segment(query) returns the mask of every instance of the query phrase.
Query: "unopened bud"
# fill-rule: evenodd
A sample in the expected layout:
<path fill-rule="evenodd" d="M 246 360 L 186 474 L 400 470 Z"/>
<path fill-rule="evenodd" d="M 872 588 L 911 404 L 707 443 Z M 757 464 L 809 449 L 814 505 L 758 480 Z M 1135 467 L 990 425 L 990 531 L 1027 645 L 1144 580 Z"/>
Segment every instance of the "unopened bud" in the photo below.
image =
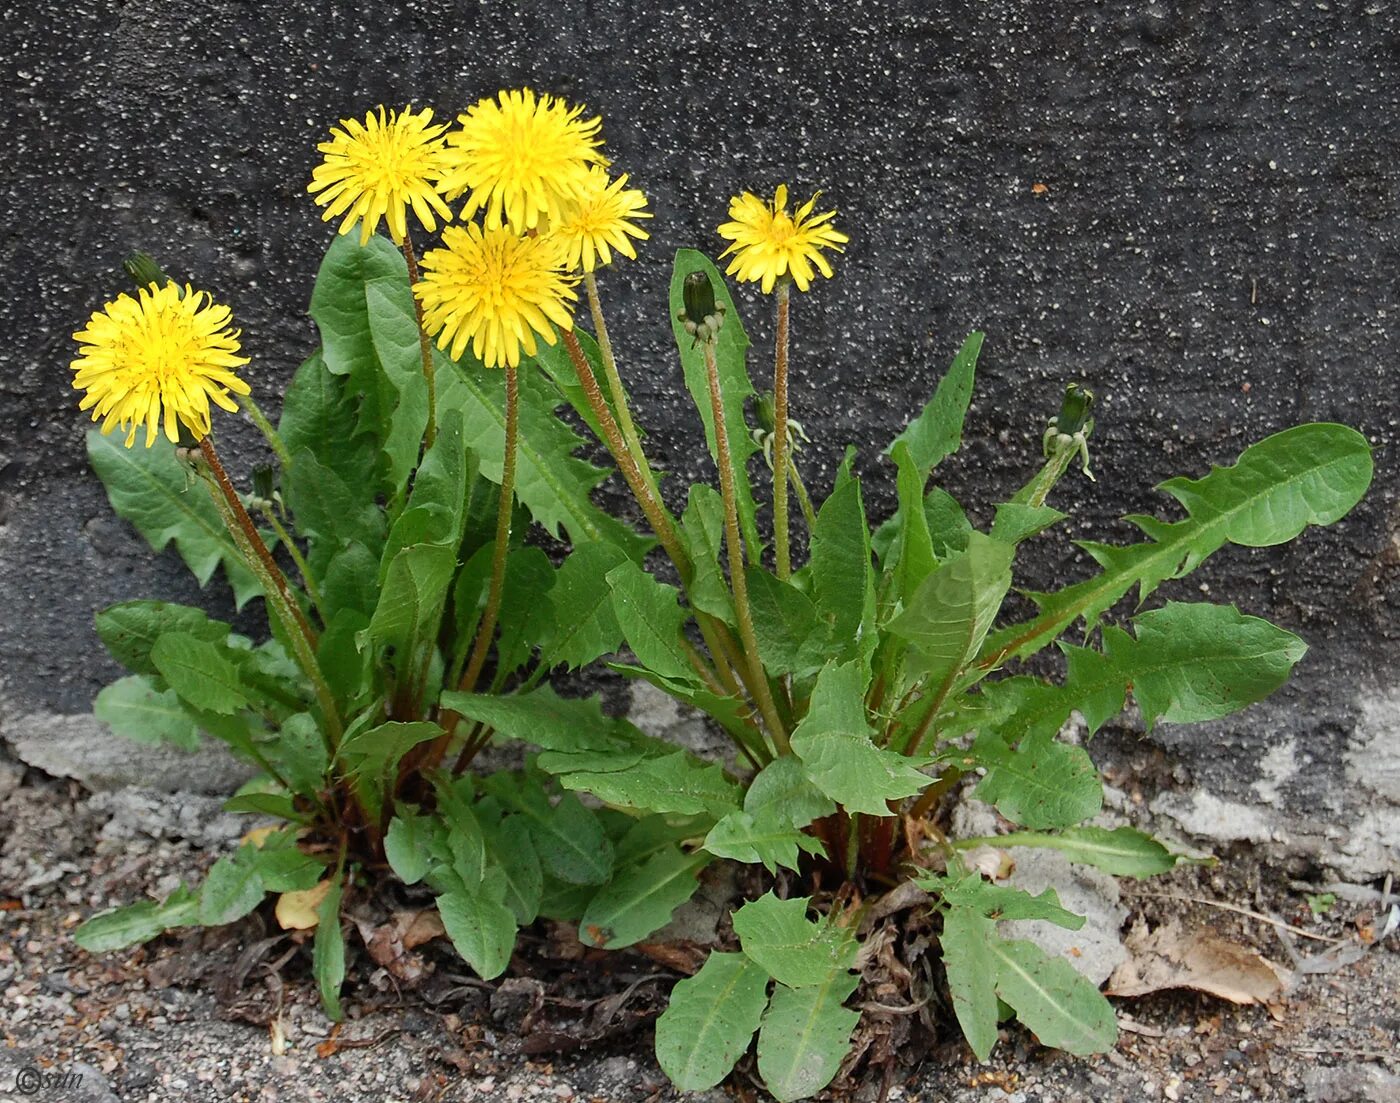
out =
<path fill-rule="evenodd" d="M 710 316 L 716 313 L 716 304 L 713 288 L 708 273 L 701 271 L 695 271 L 686 276 L 683 285 L 683 298 L 684 310 L 687 318 L 698 325 L 703 322 L 708 322 Z"/>
<path fill-rule="evenodd" d="M 274 494 L 274 474 L 272 465 L 257 465 L 253 470 L 254 496 L 262 501 L 271 502 Z"/>
<path fill-rule="evenodd" d="M 1073 382 L 1067 385 L 1060 412 L 1055 419 L 1055 425 L 1059 432 L 1071 436 L 1082 431 L 1089 420 L 1089 415 L 1095 400 L 1092 392 Z"/>
<path fill-rule="evenodd" d="M 127 256 L 122 263 L 123 269 L 139 288 L 145 288 L 153 284 L 160 288 L 173 281 L 150 255 L 140 251 L 135 251 Z"/>

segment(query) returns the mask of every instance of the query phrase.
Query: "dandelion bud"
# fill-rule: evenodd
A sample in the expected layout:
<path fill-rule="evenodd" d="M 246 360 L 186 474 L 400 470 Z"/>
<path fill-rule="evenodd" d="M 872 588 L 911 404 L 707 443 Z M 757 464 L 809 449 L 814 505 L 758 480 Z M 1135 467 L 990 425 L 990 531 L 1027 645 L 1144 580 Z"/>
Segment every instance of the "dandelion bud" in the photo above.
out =
<path fill-rule="evenodd" d="M 695 271 L 686 277 L 683 284 L 683 301 L 686 318 L 697 324 L 709 324 L 711 316 L 715 315 L 717 310 L 713 288 L 708 274 L 703 271 Z"/>
<path fill-rule="evenodd" d="M 139 288 L 144 288 L 154 284 L 158 287 L 162 287 L 171 282 L 170 278 L 149 254 L 139 251 L 135 251 L 128 255 L 122 262 L 123 269 Z"/>
<path fill-rule="evenodd" d="M 1061 409 L 1054 423 L 1059 432 L 1071 437 L 1084 430 L 1094 403 L 1094 394 L 1076 383 L 1071 382 L 1067 385 Z"/>
<path fill-rule="evenodd" d="M 253 470 L 253 476 L 254 496 L 261 501 L 271 502 L 274 494 L 273 466 L 266 464 L 256 466 Z"/>

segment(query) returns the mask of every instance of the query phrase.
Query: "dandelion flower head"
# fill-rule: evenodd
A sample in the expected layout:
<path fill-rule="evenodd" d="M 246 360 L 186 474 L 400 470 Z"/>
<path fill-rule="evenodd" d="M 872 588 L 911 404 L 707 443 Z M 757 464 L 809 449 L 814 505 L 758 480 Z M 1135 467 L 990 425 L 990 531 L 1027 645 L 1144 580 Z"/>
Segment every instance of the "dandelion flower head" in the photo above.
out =
<path fill-rule="evenodd" d="M 79 409 L 92 410 L 92 420 L 102 419 L 101 431 L 105 434 L 120 426 L 126 432 L 125 447 L 133 447 L 138 426 L 145 425 L 147 448 L 153 445 L 161 429 L 172 443 L 178 442 L 181 424 L 198 440 L 210 432 L 210 402 L 232 413 L 238 408 L 229 393 L 248 394 L 251 388 L 234 373 L 249 360 L 239 355 L 239 331 L 230 328 L 230 308 L 213 303 L 207 293 L 169 283 L 141 288 L 136 298 L 124 293 L 91 316 L 86 328 L 73 335 L 81 349 L 72 364 L 74 388 L 85 392 Z"/>
<path fill-rule="evenodd" d="M 787 187 L 779 184 L 771 204 L 748 191 L 732 199 L 729 208 L 729 221 L 718 226 L 718 234 L 732 243 L 721 256 L 733 256 L 725 272 L 745 282 L 760 282 L 763 292 L 771 292 L 778 279 L 789 275 L 800 291 L 807 291 L 816 273 L 831 278 L 833 271 L 822 250 L 830 249 L 840 252 L 850 239 L 831 224 L 835 210 L 813 215 L 817 194 L 790 215 L 787 210 Z"/>
<path fill-rule="evenodd" d="M 423 279 L 412 287 L 423 309 L 423 328 L 458 360 L 470 342 L 474 355 L 488 367 L 517 366 L 523 354 L 531 357 L 537 352 L 536 335 L 552 346 L 556 341 L 555 326 L 572 329 L 569 304 L 578 298 L 571 281 L 563 272 L 561 244 L 548 236 L 519 236 L 506 227 L 484 227 L 474 222 L 464 226 L 447 226 L 443 232 L 443 248 L 429 250 L 422 258 Z"/>
<path fill-rule="evenodd" d="M 518 233 L 544 228 L 562 215 L 565 205 L 578 200 L 587 191 L 590 165 L 607 163 L 601 152 L 600 118 L 583 119 L 583 107 L 569 107 L 563 100 L 527 89 L 500 92 L 496 98 L 483 98 L 458 118 L 459 127 L 447 135 L 448 166 L 440 184 L 448 197 L 469 195 L 460 215 L 465 220 L 484 210 L 487 227 L 508 223 Z"/>
<path fill-rule="evenodd" d="M 589 174 L 586 190 L 551 227 L 551 233 L 563 246 L 566 266 L 572 271 L 593 272 L 596 267 L 611 264 L 613 250 L 631 259 L 637 257 L 630 238 L 645 240 L 650 236 L 632 220 L 653 217 L 645 208 L 648 200 L 640 190 L 626 187 L 628 177 L 625 173 L 610 183 L 605 169 L 594 165 Z"/>
<path fill-rule="evenodd" d="M 344 216 L 338 232 L 343 235 L 359 224 L 361 245 L 366 245 L 383 218 L 395 243 L 402 246 L 407 233 L 406 212 L 410 207 L 427 232 L 435 232 L 438 218 L 449 222 L 453 215 L 439 191 L 438 182 L 446 160 L 442 137 L 447 125 L 431 126 L 432 108 L 415 113 L 410 105 L 399 112 L 387 112 L 383 106 L 366 114 L 364 123 L 347 118 L 331 131 L 332 139 L 317 146 L 325 156 L 314 172 L 307 190 L 316 195 L 315 202 L 324 207 L 323 220 Z"/>

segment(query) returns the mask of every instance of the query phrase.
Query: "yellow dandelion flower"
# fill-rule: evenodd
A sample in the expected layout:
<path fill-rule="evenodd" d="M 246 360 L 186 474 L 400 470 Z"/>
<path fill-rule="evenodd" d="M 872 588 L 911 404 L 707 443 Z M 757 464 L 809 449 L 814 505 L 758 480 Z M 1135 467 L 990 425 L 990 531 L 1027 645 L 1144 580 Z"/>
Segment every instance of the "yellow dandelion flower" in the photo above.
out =
<path fill-rule="evenodd" d="M 431 107 L 414 114 L 411 105 L 396 113 L 382 107 L 366 114 L 364 124 L 347 118 L 331 130 L 332 140 L 317 145 L 325 158 L 315 169 L 307 191 L 316 195 L 315 202 L 325 207 L 323 222 L 345 215 L 338 232 L 345 235 L 358 223 L 361 228 L 360 245 L 367 244 L 382 218 L 386 220 L 393 242 L 402 246 L 407 233 L 406 211 L 410 206 L 425 230 L 435 232 L 438 218 L 448 222 L 453 217 L 436 184 L 446 162 L 442 137 L 447 125 L 431 126 L 433 114 Z"/>
<path fill-rule="evenodd" d="M 831 225 L 835 210 L 812 215 L 819 192 L 791 215 L 787 211 L 787 187 L 779 184 L 771 204 L 748 192 L 730 200 L 729 220 L 718 228 L 718 234 L 733 243 L 720 256 L 734 255 L 726 271 L 746 282 L 760 281 L 763 292 L 770 292 L 779 278 L 789 275 L 800 291 L 808 290 L 816 271 L 829 278 L 834 274 L 822 251 L 827 248 L 840 252 L 850 239 Z"/>
<path fill-rule="evenodd" d="M 482 227 L 474 222 L 464 227 L 450 226 L 443 229 L 443 248 L 430 250 L 422 257 L 423 279 L 412 287 L 423 309 L 423 328 L 458 360 L 470 341 L 474 355 L 488 367 L 518 366 L 522 354 L 535 355 L 537 334 L 552 346 L 556 341 L 555 326 L 572 329 L 572 318 L 567 304 L 578 299 L 571 282 L 561 270 L 562 253 L 558 242 L 543 236 L 519 236 L 504 227 Z"/>
<path fill-rule="evenodd" d="M 607 163 L 601 153 L 600 118 L 582 119 L 583 107 L 569 107 L 563 100 L 527 89 L 500 92 L 495 100 L 485 97 L 458 118 L 459 128 L 447 135 L 448 161 L 440 186 L 449 198 L 469 193 L 460 217 L 467 220 L 483 209 L 487 226 L 492 227 L 507 223 L 520 234 L 558 219 L 566 203 L 577 200 L 587 189 L 590 165 Z"/>
<path fill-rule="evenodd" d="M 85 392 L 79 409 L 93 409 L 92 420 L 104 419 L 100 430 L 106 435 L 117 425 L 127 431 L 125 447 L 133 447 L 138 426 L 145 424 L 147 448 L 154 444 L 162 424 L 166 438 L 177 443 L 182 423 L 198 441 L 210 431 L 210 401 L 229 412 L 239 409 L 228 393 L 249 394 L 250 387 L 233 373 L 249 359 L 239 356 L 239 330 L 230 329 L 230 308 L 213 303 L 207 293 L 169 283 L 141 288 L 136 299 L 125 293 L 91 316 L 87 328 L 72 335 L 81 347 L 72 365 L 74 388 Z"/>
<path fill-rule="evenodd" d="M 611 264 L 614 249 L 626 257 L 636 259 L 635 249 L 628 237 L 647 240 L 650 235 L 629 220 L 654 217 L 645 208 L 647 201 L 641 190 L 626 188 L 628 177 L 625 173 L 609 184 L 605 168 L 594 166 L 590 171 L 586 190 L 574 203 L 569 205 L 559 220 L 551 223 L 550 233 L 563 247 L 566 266 L 571 270 L 594 271 L 596 267 Z"/>

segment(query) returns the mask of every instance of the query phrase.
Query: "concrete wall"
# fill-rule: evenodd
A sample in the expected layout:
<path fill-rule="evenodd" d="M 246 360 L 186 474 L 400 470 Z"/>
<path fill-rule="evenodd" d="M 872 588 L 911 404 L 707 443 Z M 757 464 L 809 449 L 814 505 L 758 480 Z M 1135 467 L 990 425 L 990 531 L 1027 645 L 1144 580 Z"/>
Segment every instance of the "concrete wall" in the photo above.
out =
<path fill-rule="evenodd" d="M 1264 706 L 1214 729 L 1167 729 L 1156 739 L 1182 788 L 1160 806 L 1195 828 L 1310 847 L 1359 876 L 1375 876 L 1400 853 L 1400 621 L 1397 617 L 1397 321 L 1400 20 L 1392 3 L 1083 4 L 907 3 L 385 3 L 39 0 L 6 19 L 3 292 L 0 296 L 0 452 L 0 671 L 4 733 L 35 761 L 82 772 L 51 753 L 66 740 L 99 738 L 84 715 L 96 690 L 116 673 L 90 628 L 93 609 L 127 596 L 200 597 L 171 555 L 156 557 L 110 511 L 85 462 L 70 372 L 71 332 L 124 283 L 117 266 L 127 249 L 143 246 L 235 308 L 258 393 L 269 406 L 315 338 L 305 312 L 317 260 L 332 235 L 303 191 L 328 124 L 379 103 L 432 103 L 445 115 L 500 87 L 530 82 L 601 111 L 612 157 L 651 197 L 657 217 L 640 261 L 607 272 L 603 281 L 626 370 L 664 466 L 692 475 L 696 421 L 681 388 L 663 303 L 671 253 L 680 245 L 719 250 L 713 230 L 737 188 L 821 188 L 853 240 L 834 280 L 801 297 L 794 312 L 795 410 L 817 442 L 807 454 L 819 487 L 847 441 L 861 445 L 873 496 L 887 502 L 893 479 L 876 454 L 927 393 L 969 329 L 989 334 L 965 457 L 946 470 L 946 485 L 979 518 L 1026 475 L 1064 380 L 1081 379 L 1101 395 L 1095 485 L 1070 477 L 1056 500 L 1077 513 L 1071 534 L 1126 539 L 1120 513 L 1163 507 L 1154 482 L 1232 460 L 1247 443 L 1301 420 L 1336 419 L 1360 427 L 1378 448 L 1374 491 L 1344 523 L 1278 550 L 1227 550 L 1174 596 L 1208 593 L 1301 633 L 1313 646 L 1293 685 Z M 1087 569 L 1064 537 L 1042 541 L 1023 582 L 1042 587 Z M 218 431 L 245 465 L 257 455 L 252 435 L 226 418 Z M 771 339 L 771 320 L 754 295 L 747 322 L 760 347 Z"/>

